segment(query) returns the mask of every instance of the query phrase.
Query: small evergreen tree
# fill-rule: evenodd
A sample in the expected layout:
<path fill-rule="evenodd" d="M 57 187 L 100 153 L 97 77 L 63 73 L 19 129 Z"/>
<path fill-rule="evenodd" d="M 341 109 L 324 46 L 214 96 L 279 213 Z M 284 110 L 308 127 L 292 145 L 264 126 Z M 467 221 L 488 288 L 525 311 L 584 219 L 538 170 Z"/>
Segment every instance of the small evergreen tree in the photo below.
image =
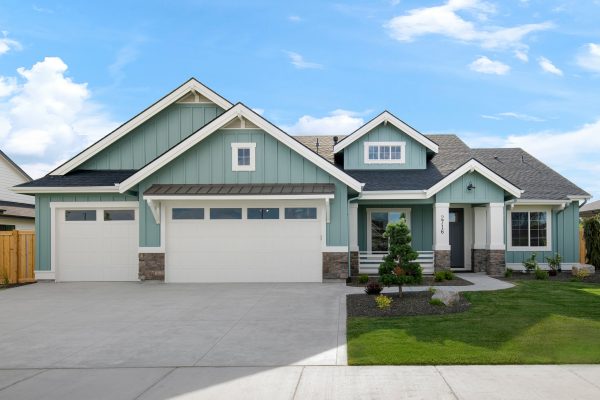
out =
<path fill-rule="evenodd" d="M 383 262 L 379 267 L 379 279 L 382 284 L 386 286 L 398 286 L 399 290 L 399 297 L 402 297 L 402 285 L 407 284 L 420 283 L 422 280 L 422 270 L 419 264 L 414 262 L 418 257 L 418 253 L 412 249 L 410 244 L 412 240 L 408 226 L 404 218 L 401 218 L 398 222 L 390 223 L 387 226 L 383 236 L 389 240 L 389 252 L 385 257 Z"/>
<path fill-rule="evenodd" d="M 583 221 L 584 235 L 586 247 L 586 262 L 596 267 L 596 269 L 600 268 L 600 215 L 597 215 L 591 218 L 588 218 Z"/>

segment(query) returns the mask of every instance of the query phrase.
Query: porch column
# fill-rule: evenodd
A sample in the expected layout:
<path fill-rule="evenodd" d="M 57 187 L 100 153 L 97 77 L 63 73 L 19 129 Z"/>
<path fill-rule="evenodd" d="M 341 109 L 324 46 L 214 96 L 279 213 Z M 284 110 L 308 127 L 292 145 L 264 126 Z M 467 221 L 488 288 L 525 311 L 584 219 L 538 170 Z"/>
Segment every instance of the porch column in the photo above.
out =
<path fill-rule="evenodd" d="M 348 225 L 349 233 L 349 247 L 350 251 L 359 251 L 358 244 L 358 203 L 350 203 L 349 206 L 349 222 L 348 220 L 349 226 Z"/>
<path fill-rule="evenodd" d="M 473 210 L 474 219 L 473 228 L 473 234 L 474 242 L 472 254 L 472 267 L 474 272 L 485 272 L 487 269 L 488 260 L 487 241 L 487 207 L 474 207 Z"/>
<path fill-rule="evenodd" d="M 487 214 L 487 241 L 486 245 L 488 252 L 488 256 L 486 272 L 491 275 L 501 275 L 505 270 L 505 251 L 506 247 L 504 237 L 505 206 L 504 203 L 489 203 L 486 208 Z"/>
<path fill-rule="evenodd" d="M 437 271 L 450 268 L 450 254 L 449 231 L 449 203 L 435 203 L 433 213 L 433 225 L 434 230 L 433 239 L 434 261 L 434 270 Z"/>

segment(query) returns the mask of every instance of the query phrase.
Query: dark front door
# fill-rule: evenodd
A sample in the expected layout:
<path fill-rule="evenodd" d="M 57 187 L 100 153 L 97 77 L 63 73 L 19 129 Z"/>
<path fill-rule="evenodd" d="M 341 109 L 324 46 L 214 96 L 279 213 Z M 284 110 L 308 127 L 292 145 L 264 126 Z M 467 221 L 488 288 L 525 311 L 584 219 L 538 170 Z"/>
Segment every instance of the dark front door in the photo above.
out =
<path fill-rule="evenodd" d="M 464 210 L 460 208 L 451 208 L 449 211 L 449 227 L 451 251 L 451 255 L 450 259 L 452 268 L 464 268 Z"/>

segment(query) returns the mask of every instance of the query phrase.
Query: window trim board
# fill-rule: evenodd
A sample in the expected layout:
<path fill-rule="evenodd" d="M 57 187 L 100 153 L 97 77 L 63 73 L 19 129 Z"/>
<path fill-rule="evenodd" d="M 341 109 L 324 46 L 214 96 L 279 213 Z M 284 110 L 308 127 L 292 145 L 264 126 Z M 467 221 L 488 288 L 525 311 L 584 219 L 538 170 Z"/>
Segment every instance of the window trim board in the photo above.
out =
<path fill-rule="evenodd" d="M 232 151 L 231 155 L 232 159 L 232 171 L 237 172 L 251 172 L 256 170 L 256 143 L 252 142 L 248 142 L 244 143 L 240 142 L 231 143 L 231 147 Z M 250 149 L 250 161 L 249 165 L 238 165 L 238 149 Z"/>
<path fill-rule="evenodd" d="M 552 207 L 546 206 L 517 206 L 507 212 L 506 233 L 506 239 L 507 251 L 518 251 L 541 252 L 549 252 L 553 251 L 553 232 L 552 228 L 553 220 L 553 211 Z M 530 220 L 530 212 L 545 212 L 547 216 L 546 221 L 546 236 L 547 242 L 546 246 L 512 246 L 512 212 L 518 213 L 519 212 L 528 212 L 528 242 L 531 243 Z"/>

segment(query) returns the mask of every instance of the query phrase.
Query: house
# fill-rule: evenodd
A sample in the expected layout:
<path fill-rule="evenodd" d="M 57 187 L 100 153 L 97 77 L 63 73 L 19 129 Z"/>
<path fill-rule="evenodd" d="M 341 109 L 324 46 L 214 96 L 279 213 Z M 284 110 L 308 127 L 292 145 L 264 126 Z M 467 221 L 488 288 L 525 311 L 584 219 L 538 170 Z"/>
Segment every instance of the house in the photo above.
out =
<path fill-rule="evenodd" d="M 585 218 L 593 217 L 594 216 L 600 214 L 600 200 L 599 200 L 583 205 L 580 209 L 580 217 Z"/>
<path fill-rule="evenodd" d="M 35 199 L 31 196 L 15 193 L 11 188 L 16 185 L 32 181 L 32 178 L 25 172 L 11 159 L 7 156 L 4 152 L 0 151 L 0 231 L 25 230 L 33 230 L 35 226 Z"/>
<path fill-rule="evenodd" d="M 350 273 L 374 273 L 388 246 L 383 234 L 386 224 L 404 217 L 412 229 L 412 242 L 426 273 L 445 268 L 500 274 L 507 266 L 514 268 L 535 251 L 542 258 L 560 251 L 566 268 L 578 261 L 578 236 L 579 202 L 591 196 L 521 149 L 471 149 L 455 135 L 424 135 L 386 111 L 346 137 L 292 137 L 240 102 L 234 105 L 196 80 L 191 79 L 41 179 L 16 186 L 16 192 L 35 195 L 38 233 L 36 268 L 37 279 L 109 281 L 162 280 L 169 282 L 319 282 L 328 278 L 345 278 Z"/>

